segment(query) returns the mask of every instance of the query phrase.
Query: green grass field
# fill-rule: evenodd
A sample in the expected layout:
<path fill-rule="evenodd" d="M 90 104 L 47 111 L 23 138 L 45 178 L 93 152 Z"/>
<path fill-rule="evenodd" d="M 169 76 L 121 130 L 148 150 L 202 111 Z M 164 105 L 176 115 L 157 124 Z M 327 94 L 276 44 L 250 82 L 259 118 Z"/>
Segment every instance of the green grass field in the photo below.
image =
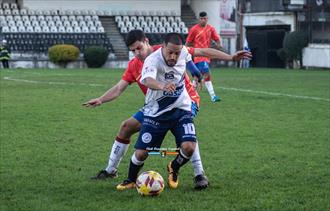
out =
<path fill-rule="evenodd" d="M 206 90 L 201 92 L 201 109 L 195 121 L 199 140 L 204 167 L 211 183 L 209 188 L 201 192 L 193 190 L 193 170 L 189 163 L 181 170 L 180 183 L 178 190 L 170 190 L 167 186 L 160 197 L 140 197 L 135 190 L 120 192 L 116 191 L 115 186 L 126 178 L 128 163 L 133 151 L 132 145 L 119 167 L 119 178 L 111 180 L 95 182 L 88 179 L 106 166 L 110 148 L 122 121 L 137 111 L 143 104 L 144 99 L 136 85 L 130 86 L 122 96 L 115 101 L 94 109 L 81 107 L 82 103 L 103 93 L 120 79 L 123 70 L 16 70 L 1 70 L 0 72 L 1 163 L 0 202 L 2 210 L 178 210 L 330 210 L 330 71 L 319 70 L 305 71 L 301 70 L 251 69 L 247 71 L 230 69 L 213 70 L 213 81 L 216 91 L 224 100 L 219 103 L 211 103 Z M 150 156 L 145 165 L 143 170 L 156 170 L 167 178 L 165 167 L 173 157 Z M 175 147 L 174 139 L 170 133 L 164 142 L 162 147 Z"/>

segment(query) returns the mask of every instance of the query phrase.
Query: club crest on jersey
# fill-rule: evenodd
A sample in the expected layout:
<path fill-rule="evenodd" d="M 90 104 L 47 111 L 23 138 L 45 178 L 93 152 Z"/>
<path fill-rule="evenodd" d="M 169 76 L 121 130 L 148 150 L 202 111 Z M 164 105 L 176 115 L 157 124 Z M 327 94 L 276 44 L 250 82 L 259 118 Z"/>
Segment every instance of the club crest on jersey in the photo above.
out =
<path fill-rule="evenodd" d="M 168 80 L 173 80 L 174 78 L 174 73 L 175 72 L 171 71 L 167 73 L 165 73 L 165 79 Z"/>
<path fill-rule="evenodd" d="M 152 139 L 152 135 L 149 133 L 147 132 L 143 134 L 142 137 L 142 141 L 145 143 L 150 143 Z"/>

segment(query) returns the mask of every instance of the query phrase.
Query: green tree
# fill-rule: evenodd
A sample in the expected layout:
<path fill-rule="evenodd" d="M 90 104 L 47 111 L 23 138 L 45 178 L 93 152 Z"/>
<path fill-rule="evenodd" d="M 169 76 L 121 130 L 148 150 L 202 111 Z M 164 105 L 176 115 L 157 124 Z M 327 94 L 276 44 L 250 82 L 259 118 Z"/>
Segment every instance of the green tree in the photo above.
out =
<path fill-rule="evenodd" d="M 298 60 L 299 60 L 300 64 L 300 67 L 302 67 L 302 49 L 308 45 L 308 37 L 306 33 L 305 32 L 295 31 L 293 32 L 291 32 L 286 35 L 283 41 L 283 46 L 284 52 L 280 51 L 278 51 L 278 56 L 279 54 L 280 58 L 284 56 L 282 55 L 285 55 L 287 61 Z"/>
<path fill-rule="evenodd" d="M 84 59 L 88 66 L 89 67 L 94 68 L 98 68 L 103 66 L 107 60 L 109 53 L 107 50 L 102 47 L 96 46 L 90 46 L 92 47 L 88 47 L 84 52 Z"/>

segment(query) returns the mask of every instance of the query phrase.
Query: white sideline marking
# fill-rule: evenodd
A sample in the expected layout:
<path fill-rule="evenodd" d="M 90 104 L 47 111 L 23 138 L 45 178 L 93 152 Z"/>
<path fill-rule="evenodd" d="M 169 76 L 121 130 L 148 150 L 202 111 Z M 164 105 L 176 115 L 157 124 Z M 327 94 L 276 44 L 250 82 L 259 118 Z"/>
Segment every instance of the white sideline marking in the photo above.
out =
<path fill-rule="evenodd" d="M 101 86 L 106 86 L 104 85 L 100 84 L 96 84 L 80 83 L 76 83 L 70 82 L 72 83 L 62 82 L 57 82 L 41 81 L 37 81 L 21 79 L 17 79 L 8 77 L 4 77 L 4 80 L 7 80 L 21 82 L 31 83 L 40 84 L 59 85 L 76 85 L 91 86 L 96 87 Z"/>
<path fill-rule="evenodd" d="M 261 94 L 273 96 L 281 96 L 295 98 L 300 99 L 304 99 L 321 101 L 325 101 L 330 102 L 330 99 L 326 98 L 314 97 L 308 96 L 304 96 L 294 95 L 283 93 L 277 93 L 273 92 L 261 91 L 245 89 L 236 88 L 226 87 L 216 87 L 214 88 L 219 88 L 221 89 L 234 91 L 252 93 Z M 81 85 L 86 86 L 99 87 L 104 86 L 106 85 L 98 84 L 80 83 L 76 83 L 70 82 L 72 83 L 62 82 L 55 82 L 41 81 L 37 81 L 21 79 L 12 78 L 8 77 L 5 77 L 2 79 L 7 80 L 21 82 L 31 83 L 40 84 L 59 85 Z"/>
<path fill-rule="evenodd" d="M 282 93 L 269 92 L 265 91 L 261 91 L 245 89 L 234 88 L 226 87 L 215 87 L 221 89 L 234 91 L 243 92 L 254 93 L 267 95 L 276 96 L 282 96 L 294 98 L 301 99 L 305 99 L 321 101 L 325 101 L 330 102 L 330 99 L 317 97 L 305 96 L 294 95 L 290 94 Z"/>
<path fill-rule="evenodd" d="M 51 77 L 52 76 L 72 76 L 75 74 L 63 73 L 52 73 Z M 41 72 L 24 72 L 24 74 L 33 75 L 39 75 L 43 76 L 45 74 Z M 15 70 L 8 70 L 6 71 L 3 72 L 10 73 L 15 72 Z"/>

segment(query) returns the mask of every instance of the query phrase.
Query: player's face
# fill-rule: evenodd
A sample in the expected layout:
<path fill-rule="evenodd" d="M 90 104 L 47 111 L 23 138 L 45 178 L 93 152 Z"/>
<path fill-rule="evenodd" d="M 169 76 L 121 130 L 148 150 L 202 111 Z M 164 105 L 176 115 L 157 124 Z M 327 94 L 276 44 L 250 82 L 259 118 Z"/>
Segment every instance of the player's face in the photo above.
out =
<path fill-rule="evenodd" d="M 201 17 L 199 18 L 200 22 L 200 25 L 204 27 L 204 25 L 205 27 L 208 21 L 208 17 L 206 15 L 205 17 Z"/>
<path fill-rule="evenodd" d="M 129 49 L 133 52 L 134 56 L 143 61 L 144 61 L 147 56 L 151 53 L 149 48 L 150 46 L 147 39 L 144 41 L 137 41 L 133 43 L 133 44 L 129 46 Z"/>
<path fill-rule="evenodd" d="M 164 59 L 167 65 L 171 67 L 175 66 L 179 57 L 183 46 L 181 45 L 177 45 L 170 43 L 166 44 L 168 45 L 164 45 L 162 52 Z"/>

